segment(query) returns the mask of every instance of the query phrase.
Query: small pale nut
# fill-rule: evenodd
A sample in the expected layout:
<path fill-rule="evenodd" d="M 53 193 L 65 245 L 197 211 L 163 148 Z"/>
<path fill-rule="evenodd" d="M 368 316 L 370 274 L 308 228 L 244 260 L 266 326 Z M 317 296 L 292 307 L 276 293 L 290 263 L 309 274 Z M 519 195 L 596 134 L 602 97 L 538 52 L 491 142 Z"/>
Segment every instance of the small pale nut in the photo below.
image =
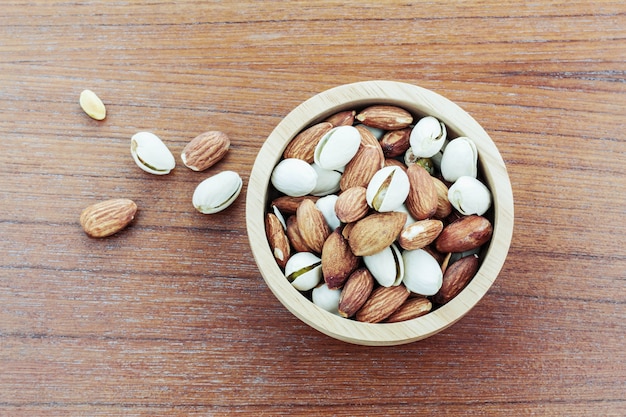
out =
<path fill-rule="evenodd" d="M 175 166 L 175 159 L 171 152 L 158 136 L 149 132 L 139 132 L 131 137 L 131 154 L 138 167 L 149 173 L 157 175 L 164 175 L 169 173 Z"/>
<path fill-rule="evenodd" d="M 314 288 L 311 295 L 313 303 L 319 307 L 335 315 L 339 315 L 338 307 L 341 294 L 341 289 L 336 288 L 330 289 L 326 283 L 323 283 Z"/>
<path fill-rule="evenodd" d="M 199 184 L 196 188 L 192 197 L 193 206 L 200 212 L 204 214 L 211 214 L 219 212 L 230 206 L 240 194 L 242 188 L 243 182 L 239 174 L 233 171 L 223 171 L 206 179 Z"/>
<path fill-rule="evenodd" d="M 294 158 L 288 158 L 280 161 L 274 168 L 271 177 L 271 183 L 277 190 L 291 197 L 302 197 L 312 192 L 317 183 L 317 174 L 315 170 L 310 164 L 303 160 Z"/>
<path fill-rule="evenodd" d="M 79 102 L 81 107 L 86 114 L 90 117 L 96 120 L 103 120 L 106 116 L 106 108 L 104 104 L 101 100 L 93 91 L 87 89 L 82 91 L 79 98 Z"/>
<path fill-rule="evenodd" d="M 478 152 L 475 144 L 469 137 L 459 137 L 449 142 L 446 146 L 442 155 L 440 168 L 442 175 L 447 182 L 454 182 L 462 176 L 466 176 L 477 177 L 477 171 Z"/>
<path fill-rule="evenodd" d="M 322 168 L 314 162 L 312 165 L 317 174 L 317 179 L 315 188 L 309 193 L 314 196 L 325 196 L 339 191 L 340 187 L 341 172 L 333 170 L 329 170 Z"/>
<path fill-rule="evenodd" d="M 358 130 L 352 126 L 340 126 L 332 129 L 323 136 L 318 143 L 315 149 L 314 156 L 314 162 L 321 167 L 328 170 L 333 170 L 342 169 L 354 156 L 357 152 L 361 143 L 361 136 Z"/>
<path fill-rule="evenodd" d="M 333 194 L 322 197 L 315 202 L 315 206 L 321 211 L 327 223 L 330 230 L 334 230 L 341 225 L 341 221 L 337 216 L 335 210 L 335 206 L 338 199 L 338 195 Z"/>
<path fill-rule="evenodd" d="M 434 117 L 430 116 L 426 116 L 418 121 L 411 132 L 410 139 L 410 144 L 413 154 L 418 157 L 425 158 L 429 158 L 439 152 L 445 142 L 447 135 L 446 128 L 444 124 Z"/>
<path fill-rule="evenodd" d="M 488 188 L 480 181 L 473 177 L 467 176 L 463 176 L 458 178 L 456 182 L 449 188 L 448 195 L 448 199 L 453 207 L 465 215 L 473 214 L 482 215 L 491 207 L 491 194 Z"/>
<path fill-rule="evenodd" d="M 404 285 L 412 292 L 426 296 L 430 296 L 436 294 L 442 286 L 443 273 L 439 264 L 432 255 L 421 248 L 416 250 L 405 250 L 402 255 L 404 262 L 405 273 L 403 281 Z"/>
<path fill-rule="evenodd" d="M 384 287 L 387 287 L 399 285 L 404 276 L 404 265 L 401 253 L 396 244 L 389 245 L 390 246 L 375 254 L 363 257 L 364 264 L 379 284 Z"/>
<path fill-rule="evenodd" d="M 137 210 L 137 205 L 131 199 L 112 199 L 90 205 L 84 209 L 81 213 L 79 221 L 85 233 L 91 237 L 99 238 L 106 237 L 118 232 L 126 227 L 133 219 Z"/>
<path fill-rule="evenodd" d="M 186 145 L 181 154 L 181 158 L 185 166 L 194 171 L 203 171 L 214 165 L 224 157 L 228 151 L 230 146 L 230 139 L 225 133 L 218 131 L 208 131 L 197 136 Z"/>
<path fill-rule="evenodd" d="M 410 187 L 409 178 L 405 172 L 398 166 L 386 166 L 375 173 L 367 187 L 366 198 L 369 206 L 380 212 L 394 211 L 404 203 L 409 193 Z"/>
<path fill-rule="evenodd" d="M 318 285 L 322 279 L 321 263 L 321 259 L 314 254 L 309 252 L 299 252 L 292 255 L 287 262 L 285 269 L 285 275 L 289 282 L 297 289 L 301 291 L 307 291 L 312 289 Z"/>

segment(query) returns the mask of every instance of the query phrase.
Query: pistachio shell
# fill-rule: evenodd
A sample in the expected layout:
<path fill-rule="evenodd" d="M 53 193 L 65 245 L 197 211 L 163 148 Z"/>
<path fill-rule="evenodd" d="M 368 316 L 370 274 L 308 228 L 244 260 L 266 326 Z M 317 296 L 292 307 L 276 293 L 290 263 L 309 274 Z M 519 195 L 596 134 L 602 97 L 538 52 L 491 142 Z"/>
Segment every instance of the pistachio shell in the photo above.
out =
<path fill-rule="evenodd" d="M 375 173 L 367 187 L 366 198 L 369 206 L 380 212 L 384 212 L 393 211 L 399 207 L 405 202 L 410 190 L 409 178 L 402 168 L 394 165 L 384 167 Z"/>
<path fill-rule="evenodd" d="M 373 255 L 364 256 L 363 259 L 365 265 L 372 275 L 381 286 L 387 287 L 399 285 L 404 276 L 404 265 L 401 253 L 396 245 L 392 243 L 392 245 Z"/>
<path fill-rule="evenodd" d="M 303 160 L 294 158 L 287 158 L 279 162 L 274 169 L 271 176 L 271 183 L 277 190 L 291 197 L 299 197 L 311 193 L 317 184 L 317 174 L 315 170 L 310 164 Z"/>
<path fill-rule="evenodd" d="M 402 256 L 404 263 L 404 269 L 405 271 L 403 281 L 404 285 L 412 292 L 423 295 L 428 296 L 436 294 L 442 285 L 443 275 L 441 268 L 435 258 L 423 249 L 407 250 L 403 252 Z"/>
<path fill-rule="evenodd" d="M 333 194 L 326 196 L 322 197 L 315 202 L 316 207 L 321 211 L 331 231 L 339 227 L 341 223 L 336 214 L 335 210 L 335 206 L 338 196 Z"/>
<path fill-rule="evenodd" d="M 442 156 L 440 169 L 445 181 L 454 182 L 461 176 L 470 176 L 475 178 L 477 175 L 477 166 L 478 154 L 476 146 L 470 138 L 464 137 L 459 137 L 449 142 L 446 146 Z"/>
<path fill-rule="evenodd" d="M 173 155 L 159 137 L 149 132 L 139 132 L 131 137 L 131 154 L 136 164 L 144 171 L 157 175 L 164 175 L 169 173 L 175 166 L 175 160 Z"/>
<path fill-rule="evenodd" d="M 192 200 L 194 207 L 200 212 L 204 214 L 209 214 L 216 213 L 223 210 L 232 204 L 239 195 L 241 191 L 243 183 L 239 174 L 233 171 L 223 171 L 202 181 L 195 189 Z"/>
<path fill-rule="evenodd" d="M 475 214 L 482 215 L 491 207 L 491 194 L 488 188 L 480 181 L 474 177 L 466 176 L 462 176 L 448 189 L 448 199 L 452 205 L 456 209 L 461 213 L 465 215 Z"/>
<path fill-rule="evenodd" d="M 289 259 L 285 267 L 285 275 L 291 284 L 297 289 L 301 291 L 307 291 L 317 286 L 322 279 L 321 263 L 321 259 L 314 254 L 309 252 L 299 252 L 292 255 Z"/>
<path fill-rule="evenodd" d="M 332 129 L 321 138 L 316 147 L 314 154 L 314 162 L 324 169 L 333 170 L 343 168 L 354 156 L 357 152 L 361 143 L 361 136 L 358 130 L 352 126 L 340 126 Z"/>
<path fill-rule="evenodd" d="M 339 315 L 338 309 L 340 296 L 341 296 L 341 288 L 331 289 L 324 283 L 313 289 L 312 294 L 312 300 L 314 304 L 325 310 L 334 314 Z"/>
<path fill-rule="evenodd" d="M 317 179 L 315 188 L 311 192 L 310 194 L 316 196 L 323 196 L 337 192 L 340 188 L 341 172 L 333 170 L 329 170 L 322 168 L 317 164 L 313 162 L 312 166 L 317 174 Z"/>
<path fill-rule="evenodd" d="M 446 129 L 444 124 L 434 117 L 430 116 L 426 116 L 418 121 L 411 132 L 410 139 L 410 145 L 413 152 L 416 157 L 429 158 L 439 152 L 446 138 L 447 134 Z"/>

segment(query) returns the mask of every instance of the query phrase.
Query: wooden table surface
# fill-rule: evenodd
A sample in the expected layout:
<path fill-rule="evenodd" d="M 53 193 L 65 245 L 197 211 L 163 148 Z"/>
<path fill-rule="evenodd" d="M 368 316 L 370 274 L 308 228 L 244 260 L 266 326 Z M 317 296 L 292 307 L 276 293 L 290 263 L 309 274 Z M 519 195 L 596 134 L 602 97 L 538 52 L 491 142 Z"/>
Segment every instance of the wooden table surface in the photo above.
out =
<path fill-rule="evenodd" d="M 85 2 L 4 0 L 0 25 L 0 415 L 17 416 L 412 415 L 463 415 L 626 416 L 626 241 L 626 5 L 621 1 L 517 2 L 497 1 L 458 2 L 266 1 L 228 2 L 191 0 Z M 310 328 L 286 310 L 267 288 L 252 258 L 245 227 L 245 194 L 251 166 L 265 138 L 291 109 L 316 93 L 341 84 L 372 79 L 403 81 L 428 88 L 458 103 L 483 125 L 498 146 L 508 168 L 515 199 L 515 227 L 510 254 L 492 289 L 466 317 L 445 331 L 423 341 L 395 347 L 364 347 L 337 341 Z M 119 197 L 132 198 L 140 208 L 134 223 L 119 234 L 100 240 L 87 237 L 77 221 L 81 210 L 93 202 Z M 245 191 L 227 211 L 208 216 L 195 211 L 190 200 L 198 182 L 225 168 L 241 173 Z M 158 134 L 176 155 L 177 167 L 168 176 L 153 176 L 138 169 L 129 153 L 130 136 L 144 129 Z M 180 161 L 180 152 L 190 139 L 207 130 L 222 130 L 232 138 L 228 157 L 204 173 L 192 172 Z M 77 104 L 81 90 L 93 89 L 107 105 L 108 117 L 100 122 L 90 119 Z"/>

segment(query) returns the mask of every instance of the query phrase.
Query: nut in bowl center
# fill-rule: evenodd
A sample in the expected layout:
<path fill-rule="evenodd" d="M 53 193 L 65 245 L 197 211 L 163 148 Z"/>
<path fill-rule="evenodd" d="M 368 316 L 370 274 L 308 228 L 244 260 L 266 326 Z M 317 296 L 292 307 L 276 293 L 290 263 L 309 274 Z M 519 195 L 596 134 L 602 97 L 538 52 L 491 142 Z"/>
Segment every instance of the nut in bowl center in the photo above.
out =
<path fill-rule="evenodd" d="M 504 162 L 495 145 L 483 128 L 456 104 L 429 90 L 410 84 L 383 80 L 361 82 L 339 86 L 318 94 L 297 106 L 277 125 L 263 145 L 252 169 L 247 193 L 246 218 L 251 249 L 264 280 L 281 303 L 298 318 L 324 334 L 346 342 L 364 345 L 397 345 L 416 341 L 440 332 L 466 315 L 491 287 L 503 265 L 509 249 L 513 227 L 513 200 L 511 186 Z"/>

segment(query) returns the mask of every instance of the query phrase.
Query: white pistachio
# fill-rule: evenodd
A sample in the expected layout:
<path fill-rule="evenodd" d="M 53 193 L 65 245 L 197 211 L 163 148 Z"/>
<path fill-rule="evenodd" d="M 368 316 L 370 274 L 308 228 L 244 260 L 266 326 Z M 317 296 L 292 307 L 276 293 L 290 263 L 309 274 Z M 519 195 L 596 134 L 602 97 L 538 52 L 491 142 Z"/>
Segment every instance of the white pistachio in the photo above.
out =
<path fill-rule="evenodd" d="M 164 175 L 169 173 L 175 166 L 175 159 L 171 152 L 158 136 L 149 132 L 139 132 L 131 137 L 131 154 L 136 164 L 143 170 L 149 173 L 157 175 Z"/>
<path fill-rule="evenodd" d="M 310 164 L 303 160 L 294 158 L 287 158 L 279 162 L 275 167 L 271 176 L 271 183 L 277 190 L 291 197 L 299 197 L 311 193 L 317 184 L 317 174 L 315 170 Z"/>
<path fill-rule="evenodd" d="M 212 214 L 223 210 L 232 204 L 240 194 L 243 183 L 239 174 L 233 171 L 223 171 L 206 179 L 197 186 L 194 192 L 192 200 L 194 207 L 200 212 L 204 214 Z"/>
<path fill-rule="evenodd" d="M 395 165 L 391 165 L 382 168 L 375 173 L 368 185 L 366 193 L 366 199 L 369 206 L 380 212 L 394 211 L 404 203 L 409 193 L 410 187 L 408 176 L 403 169 Z"/>
<path fill-rule="evenodd" d="M 86 89 L 81 92 L 79 99 L 79 103 L 81 107 L 86 114 L 92 118 L 96 120 L 103 120 L 106 116 L 106 107 L 102 101 L 93 91 Z"/>
<path fill-rule="evenodd" d="M 404 277 L 405 270 L 401 252 L 395 244 L 392 245 L 375 254 L 363 257 L 364 264 L 379 284 L 384 287 L 396 286 L 400 284 Z"/>
<path fill-rule="evenodd" d="M 439 152 L 442 147 L 447 135 L 446 127 L 443 123 L 434 117 L 430 116 L 426 116 L 418 121 L 411 132 L 410 139 L 410 145 L 413 152 L 417 157 L 425 158 L 429 158 Z"/>
<path fill-rule="evenodd" d="M 285 230 L 287 228 L 285 219 L 282 213 L 276 205 L 272 205 L 272 210 L 273 212 L 279 220 Z"/>
<path fill-rule="evenodd" d="M 333 170 L 342 169 L 354 156 L 357 152 L 361 143 L 361 136 L 358 130 L 352 126 L 340 126 L 332 129 L 322 137 L 316 146 L 314 154 L 314 162 L 321 167 L 328 170 Z"/>
<path fill-rule="evenodd" d="M 404 274 L 403 283 L 409 291 L 426 296 L 435 295 L 441 287 L 443 280 L 443 274 L 440 266 L 433 256 L 421 248 L 416 250 L 406 250 L 401 254 L 404 262 Z"/>
<path fill-rule="evenodd" d="M 285 269 L 285 275 L 289 282 L 297 289 L 301 291 L 307 291 L 317 286 L 322 279 L 321 259 L 314 254 L 309 252 L 299 252 L 292 255 L 287 262 Z"/>
<path fill-rule="evenodd" d="M 315 206 L 321 211 L 331 231 L 340 226 L 341 222 L 336 215 L 335 206 L 338 196 L 334 194 L 332 194 L 320 198 L 315 202 Z"/>
<path fill-rule="evenodd" d="M 322 168 L 317 164 L 313 162 L 312 166 L 317 174 L 317 180 L 315 188 L 311 191 L 311 195 L 316 196 L 323 196 L 331 194 L 339 191 L 340 187 L 340 182 L 342 174 L 341 172 L 334 170 L 329 170 Z"/>
<path fill-rule="evenodd" d="M 462 176 L 457 179 L 448 190 L 448 199 L 454 208 L 464 215 L 469 215 L 473 214 L 482 215 L 490 208 L 492 199 L 489 189 L 480 181 L 474 177 L 466 176 Z"/>
<path fill-rule="evenodd" d="M 312 300 L 314 304 L 323 309 L 336 315 L 339 315 L 338 309 L 342 288 L 330 289 L 326 283 L 322 283 L 322 284 L 314 288 L 312 292 Z"/>
<path fill-rule="evenodd" d="M 478 152 L 475 144 L 469 137 L 459 137 L 449 142 L 446 146 L 442 156 L 440 169 L 444 179 L 450 182 L 455 182 L 460 176 L 466 176 L 477 177 L 477 171 Z"/>
<path fill-rule="evenodd" d="M 407 219 L 404 226 L 405 227 L 411 224 L 416 222 L 417 220 L 413 217 L 412 216 L 407 207 L 406 204 L 402 204 L 394 210 L 392 211 L 402 212 L 406 214 L 407 214 Z"/>

